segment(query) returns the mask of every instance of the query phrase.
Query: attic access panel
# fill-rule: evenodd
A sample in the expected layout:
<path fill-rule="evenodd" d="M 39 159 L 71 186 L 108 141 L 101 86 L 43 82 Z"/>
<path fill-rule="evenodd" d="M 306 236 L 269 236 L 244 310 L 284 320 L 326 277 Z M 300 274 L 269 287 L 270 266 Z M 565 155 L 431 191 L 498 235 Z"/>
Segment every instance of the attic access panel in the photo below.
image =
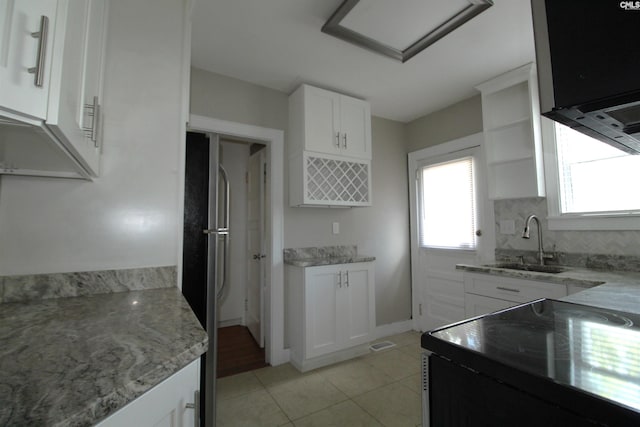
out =
<path fill-rule="evenodd" d="M 403 0 L 399 2 L 384 0 L 345 0 L 323 26 L 323 32 L 359 46 L 396 59 L 404 63 L 429 46 L 493 5 L 493 0 Z"/>

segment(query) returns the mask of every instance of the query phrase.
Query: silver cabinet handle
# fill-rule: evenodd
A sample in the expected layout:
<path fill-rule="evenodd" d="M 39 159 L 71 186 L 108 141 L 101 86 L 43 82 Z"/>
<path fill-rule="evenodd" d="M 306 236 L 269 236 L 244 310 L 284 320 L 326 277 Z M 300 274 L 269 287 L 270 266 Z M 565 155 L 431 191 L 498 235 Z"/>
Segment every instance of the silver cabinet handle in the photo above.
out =
<path fill-rule="evenodd" d="M 91 127 L 85 127 L 83 128 L 85 135 L 93 141 L 96 148 L 100 145 L 98 141 L 98 123 L 100 116 L 100 107 L 98 97 L 94 95 L 92 104 L 84 104 L 84 107 L 87 111 L 87 115 L 92 118 L 92 123 Z"/>
<path fill-rule="evenodd" d="M 496 289 L 499 290 L 507 291 L 512 292 L 518 293 L 521 291 L 518 289 L 509 288 L 505 287 L 497 286 Z"/>
<path fill-rule="evenodd" d="M 98 101 L 97 95 L 94 99 L 94 103 L 95 107 L 94 110 L 94 114 L 92 122 L 92 139 L 96 148 L 100 148 L 99 129 L 100 122 L 101 116 L 101 107 Z"/>
<path fill-rule="evenodd" d="M 335 144 L 337 148 L 340 148 L 340 132 L 336 132 L 335 137 Z"/>
<path fill-rule="evenodd" d="M 347 271 L 345 272 L 346 280 L 346 287 L 349 287 L 349 271 Z"/>
<path fill-rule="evenodd" d="M 184 408 L 190 409 L 194 409 L 194 427 L 199 427 L 200 425 L 200 419 L 199 421 L 200 413 L 200 392 L 201 391 L 197 390 L 194 393 L 194 403 L 187 403 Z"/>
<path fill-rule="evenodd" d="M 27 70 L 29 73 L 34 74 L 34 83 L 36 87 L 42 87 L 44 78 L 44 67 L 46 52 L 49 18 L 43 15 L 40 21 L 40 28 L 38 32 L 31 33 L 31 37 L 39 39 L 36 62 L 36 66 L 32 67 Z"/>
<path fill-rule="evenodd" d="M 342 274 L 341 270 L 338 274 L 338 285 L 341 289 L 342 287 Z"/>
<path fill-rule="evenodd" d="M 344 133 L 343 136 L 343 148 L 346 149 L 347 149 L 347 133 Z"/>

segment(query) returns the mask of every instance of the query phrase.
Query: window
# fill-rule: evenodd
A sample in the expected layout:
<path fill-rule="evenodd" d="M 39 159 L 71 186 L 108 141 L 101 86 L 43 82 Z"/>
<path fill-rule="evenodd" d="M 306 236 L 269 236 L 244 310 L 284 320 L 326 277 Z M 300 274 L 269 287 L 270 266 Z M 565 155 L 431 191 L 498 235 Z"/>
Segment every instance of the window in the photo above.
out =
<path fill-rule="evenodd" d="M 472 156 L 431 164 L 424 165 L 418 169 L 418 186 L 420 246 L 432 248 L 465 249 L 476 249 L 476 219 L 475 215 L 476 207 L 474 180 L 474 162 Z"/>
<path fill-rule="evenodd" d="M 633 188 L 640 179 L 640 155 L 629 154 L 605 143 L 573 130 L 561 124 L 543 118 L 543 142 L 545 146 L 545 171 L 547 187 L 547 199 L 549 211 L 548 223 L 551 230 L 640 230 L 640 193 Z"/>
<path fill-rule="evenodd" d="M 640 156 L 629 154 L 607 144 L 573 130 L 561 124 L 555 124 L 557 147 L 557 151 L 561 208 L 561 213 L 600 213 L 611 212 L 626 213 L 640 210 L 640 192 L 633 189 L 636 183 L 640 182 Z"/>

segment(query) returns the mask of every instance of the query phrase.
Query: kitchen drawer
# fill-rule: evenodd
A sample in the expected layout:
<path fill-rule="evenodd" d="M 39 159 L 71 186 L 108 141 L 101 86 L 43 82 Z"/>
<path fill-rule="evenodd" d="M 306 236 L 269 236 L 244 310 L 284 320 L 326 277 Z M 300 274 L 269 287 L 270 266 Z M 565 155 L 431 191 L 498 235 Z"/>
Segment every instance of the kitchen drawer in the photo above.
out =
<path fill-rule="evenodd" d="M 501 310 L 517 305 L 520 303 L 499 299 L 486 297 L 484 296 L 467 293 L 465 296 L 465 315 L 468 317 L 474 317 Z"/>
<path fill-rule="evenodd" d="M 566 285 L 538 281 L 499 277 L 490 275 L 467 273 L 464 275 L 465 291 L 467 293 L 516 302 L 526 302 L 541 298 L 550 298 L 557 299 L 568 295 Z"/>

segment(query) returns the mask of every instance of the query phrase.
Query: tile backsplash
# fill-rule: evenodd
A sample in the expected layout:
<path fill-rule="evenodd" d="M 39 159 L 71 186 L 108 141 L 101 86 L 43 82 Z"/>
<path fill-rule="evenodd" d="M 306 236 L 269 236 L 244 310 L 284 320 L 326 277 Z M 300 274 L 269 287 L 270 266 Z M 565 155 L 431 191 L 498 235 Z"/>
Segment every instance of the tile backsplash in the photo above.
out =
<path fill-rule="evenodd" d="M 496 239 L 496 249 L 521 250 L 537 250 L 537 231 L 533 225 L 531 240 L 523 239 L 521 235 L 526 217 L 532 213 L 537 215 L 541 222 L 545 251 L 552 251 L 566 253 L 595 254 L 636 257 L 640 256 L 640 231 L 553 231 L 548 229 L 547 216 L 547 200 L 542 198 L 528 198 L 524 199 L 504 200 L 495 201 Z M 501 234 L 499 226 L 501 220 L 515 220 L 516 234 L 512 235 Z"/>

